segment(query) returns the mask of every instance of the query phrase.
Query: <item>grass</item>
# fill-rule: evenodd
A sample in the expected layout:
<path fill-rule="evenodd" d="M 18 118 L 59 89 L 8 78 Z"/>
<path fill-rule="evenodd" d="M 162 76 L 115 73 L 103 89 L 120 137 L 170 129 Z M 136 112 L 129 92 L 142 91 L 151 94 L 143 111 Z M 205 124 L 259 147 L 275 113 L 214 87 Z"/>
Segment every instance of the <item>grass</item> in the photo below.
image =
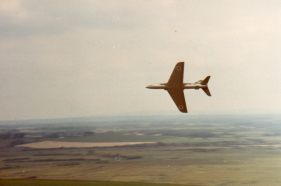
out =
<path fill-rule="evenodd" d="M 0 180 L 0 186 L 47 186 L 180 186 L 177 184 L 172 184 L 152 183 L 146 183 L 128 182 L 110 182 L 98 181 L 100 182 L 94 181 L 70 181 L 58 180 L 60 181 L 54 180 Z M 187 185 L 190 186 L 197 186 L 195 185 Z"/>
<path fill-rule="evenodd" d="M 216 147 L 202 146 L 198 147 L 194 146 L 190 147 L 184 146 L 159 146 L 155 147 L 129 147 L 107 148 L 53 149 L 43 150 L 21 151 L 21 148 L 11 148 L 10 151 L 1 154 L 9 153 L 11 157 L 4 156 L 0 161 L 6 165 L 13 168 L 1 170 L 1 178 L 23 178 L 36 177 L 40 179 L 59 179 L 82 180 L 104 180 L 117 181 L 116 184 L 126 186 L 127 182 L 141 182 L 143 184 L 136 183 L 134 184 L 144 185 L 143 183 L 170 183 L 210 185 L 225 185 L 229 186 L 240 185 L 246 185 L 255 186 L 268 185 L 279 186 L 281 182 L 280 172 L 281 168 L 280 159 L 281 149 L 253 146 Z M 91 182 L 87 185 L 96 184 L 94 185 L 105 184 L 114 185 L 114 182 Z M 28 186 L 43 184 L 45 182 L 31 182 L 41 180 L 30 180 L 30 183 L 26 182 Z M 60 185 L 66 184 L 71 185 L 77 182 L 60 182 Z M 16 162 L 9 161 L 13 158 L 17 160 L 22 157 L 22 162 L 14 161 Z M 11 184 L 2 180 L 0 185 L 6 184 Z M 14 185 L 25 185 L 16 181 Z M 78 182 L 82 186 L 88 182 Z M 47 182 L 50 186 L 54 182 Z M 40 156 L 33 155 L 40 153 Z M 115 157 L 119 157 L 116 161 Z M 30 159 L 23 159 L 27 157 Z"/>

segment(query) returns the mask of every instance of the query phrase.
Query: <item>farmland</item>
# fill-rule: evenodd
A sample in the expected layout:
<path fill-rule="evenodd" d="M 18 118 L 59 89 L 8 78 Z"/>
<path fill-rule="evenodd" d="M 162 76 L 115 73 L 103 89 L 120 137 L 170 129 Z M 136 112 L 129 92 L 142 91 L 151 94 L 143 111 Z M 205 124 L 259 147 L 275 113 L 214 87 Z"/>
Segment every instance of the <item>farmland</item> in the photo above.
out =
<path fill-rule="evenodd" d="M 209 118 L 205 116 L 198 118 L 194 117 L 184 120 L 171 117 L 160 120 L 156 118 L 145 118 L 105 121 L 101 120 L 89 122 L 74 123 L 38 124 L 31 123 L 5 124 L 0 125 L 4 134 L 11 133 L 10 137 L 17 133 L 26 133 L 19 138 L 12 137 L 1 140 L 0 159 L 0 175 L 1 179 L 22 178 L 36 180 L 85 180 L 148 183 L 165 183 L 191 185 L 227 185 L 231 186 L 238 185 L 281 185 L 281 179 L 281 137 L 280 118 L 276 116 L 247 116 L 236 118 L 231 116 L 216 118 Z M 90 143 L 103 144 L 120 144 L 107 147 L 89 147 L 85 145 Z M 78 144 L 77 147 L 60 145 L 48 146 L 43 144 L 50 142 L 60 144 Z M 31 143 L 39 143 L 46 148 L 40 148 L 27 145 Z"/>

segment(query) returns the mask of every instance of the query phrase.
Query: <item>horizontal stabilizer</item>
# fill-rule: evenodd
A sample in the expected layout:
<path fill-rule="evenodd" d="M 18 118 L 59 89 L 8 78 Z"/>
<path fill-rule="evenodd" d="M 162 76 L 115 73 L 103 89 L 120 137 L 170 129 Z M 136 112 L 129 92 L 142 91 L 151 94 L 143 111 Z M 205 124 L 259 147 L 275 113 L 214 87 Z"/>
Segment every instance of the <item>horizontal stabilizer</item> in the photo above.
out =
<path fill-rule="evenodd" d="M 211 96 L 211 94 L 207 86 L 206 88 L 202 88 L 203 91 L 209 96 Z"/>
<path fill-rule="evenodd" d="M 211 76 L 207 76 L 201 83 L 203 85 L 207 85 L 209 80 Z"/>

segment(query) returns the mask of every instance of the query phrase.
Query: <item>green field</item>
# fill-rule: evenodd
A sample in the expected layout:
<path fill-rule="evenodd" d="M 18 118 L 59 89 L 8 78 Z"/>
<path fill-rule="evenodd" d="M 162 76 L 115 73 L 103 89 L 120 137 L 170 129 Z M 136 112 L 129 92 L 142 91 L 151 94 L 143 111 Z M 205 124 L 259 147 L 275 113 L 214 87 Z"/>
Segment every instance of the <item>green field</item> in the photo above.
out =
<path fill-rule="evenodd" d="M 176 125 L 164 123 L 162 127 L 158 121 L 147 124 L 132 124 L 129 128 L 127 122 L 124 127 L 120 122 L 117 130 L 111 132 L 112 126 L 108 125 L 107 127 L 97 126 L 100 130 L 91 135 L 86 135 L 58 137 L 22 138 L 20 142 L 25 143 L 52 140 L 50 141 L 86 142 L 158 142 L 154 144 L 137 145 L 105 148 L 85 148 L 82 144 L 81 148 L 58 148 L 42 149 L 17 147 L 8 145 L 13 139 L 1 140 L 0 157 L 0 178 L 5 179 L 35 179 L 29 181 L 49 180 L 72 180 L 99 181 L 101 182 L 77 182 L 80 184 L 118 184 L 124 185 L 139 182 L 133 184 L 153 183 L 195 185 L 238 186 L 262 186 L 266 185 L 275 186 L 281 186 L 281 129 L 279 125 L 279 120 L 260 120 L 246 118 L 245 120 L 226 120 L 222 123 L 213 122 L 209 123 L 203 122 L 194 123 L 178 121 Z M 57 126 L 62 131 L 68 131 L 68 126 Z M 33 133 L 33 130 L 40 131 L 36 128 L 25 130 Z M 1 184 L 8 184 L 8 180 L 2 180 Z M 52 133 L 52 128 L 44 127 Z M 69 182 L 57 182 L 64 185 Z M 83 125 L 78 129 L 83 132 Z M 70 184 L 76 184 L 76 181 L 71 181 Z"/>

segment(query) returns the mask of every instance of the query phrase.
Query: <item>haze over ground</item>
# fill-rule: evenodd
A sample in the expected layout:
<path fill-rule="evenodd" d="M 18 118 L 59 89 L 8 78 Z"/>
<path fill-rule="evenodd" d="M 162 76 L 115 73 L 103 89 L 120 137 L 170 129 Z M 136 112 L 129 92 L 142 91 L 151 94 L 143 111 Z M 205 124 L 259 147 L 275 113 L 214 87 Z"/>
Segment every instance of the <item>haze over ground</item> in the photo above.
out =
<path fill-rule="evenodd" d="M 146 85 L 167 81 L 176 63 L 185 60 L 185 82 L 194 82 L 211 74 L 209 85 L 212 97 L 207 97 L 203 91 L 185 90 L 186 101 L 189 112 L 204 111 L 220 113 L 231 112 L 280 113 L 281 93 L 280 79 L 281 59 L 281 1 L 232 0 L 220 1 L 213 0 L 183 1 L 80 1 L 63 1 L 2 0 L 0 4 L 0 64 L 0 82 L 1 88 L 0 101 L 1 105 L 0 120 L 75 117 L 83 116 L 116 115 L 124 113 L 147 113 L 151 112 L 180 114 L 169 95 L 165 91 L 145 89 Z"/>

